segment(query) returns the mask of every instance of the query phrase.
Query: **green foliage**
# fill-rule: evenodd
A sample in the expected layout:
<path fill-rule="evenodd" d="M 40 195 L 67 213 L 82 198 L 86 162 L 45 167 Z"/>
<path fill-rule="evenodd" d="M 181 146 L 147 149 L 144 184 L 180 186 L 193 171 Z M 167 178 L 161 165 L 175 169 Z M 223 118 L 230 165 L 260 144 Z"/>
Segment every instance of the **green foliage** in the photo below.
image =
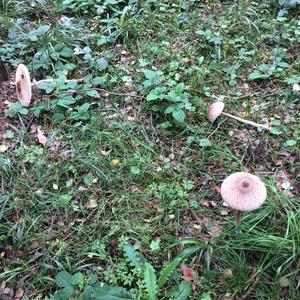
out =
<path fill-rule="evenodd" d="M 149 92 L 146 98 L 149 103 L 152 110 L 156 112 L 160 112 L 166 115 L 172 115 L 173 119 L 179 124 L 184 124 L 186 116 L 186 111 L 193 111 L 195 110 L 194 106 L 190 103 L 189 99 L 192 98 L 190 94 L 186 92 L 186 86 L 182 83 L 178 83 L 174 81 L 165 82 L 166 78 L 163 73 L 160 71 L 144 70 L 144 75 L 147 79 L 143 83 L 144 92 L 150 91 Z"/>
<path fill-rule="evenodd" d="M 55 280 L 56 284 L 60 289 L 54 293 L 54 295 L 49 299 L 58 300 L 68 300 L 71 296 L 74 297 L 76 293 L 76 299 L 81 300 L 93 300 L 91 299 L 100 300 L 118 300 L 133 299 L 129 292 L 122 288 L 118 287 L 110 287 L 104 284 L 98 282 L 92 277 L 89 284 L 85 284 L 84 276 L 80 272 L 72 275 L 64 271 L 57 274 Z"/>
<path fill-rule="evenodd" d="M 16 103 L 14 87 L 10 82 L 1 84 L 0 91 L 0 196 L 0 296 L 16 285 L 24 299 L 157 299 L 195 299 L 208 300 L 217 297 L 238 298 L 248 294 L 252 299 L 299 299 L 298 273 L 299 243 L 299 167 L 298 158 L 300 137 L 299 120 L 299 63 L 297 59 L 300 37 L 297 1 L 151 1 L 62 0 L 56 1 L 0 1 L 0 55 L 13 81 L 16 67 L 20 62 L 28 65 L 32 80 L 52 79 L 33 86 L 33 97 L 29 107 L 25 108 Z M 215 190 L 227 174 L 243 170 L 262 173 L 269 193 L 266 202 L 259 210 L 242 215 L 242 235 L 236 236 L 231 209 L 223 206 L 220 196 Z M 207 105 L 218 98 L 224 98 L 227 112 L 262 123 L 269 120 L 271 131 L 262 131 L 222 118 L 212 125 L 207 120 Z M 183 274 L 182 262 L 196 274 L 198 285 Z M 38 129 L 44 132 L 48 142 L 42 146 L 37 136 Z"/>
<path fill-rule="evenodd" d="M 183 281 L 177 286 L 170 290 L 169 295 L 172 298 L 170 299 L 179 300 L 187 300 L 191 294 L 192 292 L 192 282 L 184 281 Z"/>
<path fill-rule="evenodd" d="M 11 117 L 11 118 L 18 114 L 23 115 L 27 115 L 29 111 L 28 110 L 28 109 L 24 107 L 18 102 L 14 102 L 10 108 L 5 110 L 5 112 L 6 116 Z"/>
<path fill-rule="evenodd" d="M 144 266 L 144 260 L 141 255 L 137 253 L 137 252 L 130 243 L 126 243 L 123 248 L 124 253 L 130 264 L 134 267 L 142 269 Z"/>
<path fill-rule="evenodd" d="M 157 285 L 156 274 L 154 269 L 152 265 L 147 262 L 145 262 L 144 269 L 144 275 L 147 293 L 148 295 L 148 299 L 151 300 L 155 300 L 157 299 L 156 294 L 157 296 Z"/>

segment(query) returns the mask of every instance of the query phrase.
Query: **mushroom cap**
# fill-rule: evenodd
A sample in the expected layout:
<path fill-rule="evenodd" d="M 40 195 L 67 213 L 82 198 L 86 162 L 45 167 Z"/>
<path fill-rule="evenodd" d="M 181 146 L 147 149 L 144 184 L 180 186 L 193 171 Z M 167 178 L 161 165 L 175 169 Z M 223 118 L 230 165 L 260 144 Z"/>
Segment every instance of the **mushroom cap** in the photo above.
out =
<path fill-rule="evenodd" d="M 19 101 L 23 106 L 27 106 L 30 104 L 32 95 L 32 90 L 30 76 L 29 72 L 27 68 L 24 64 L 19 64 L 16 73 L 16 90 L 17 98 Z"/>
<path fill-rule="evenodd" d="M 243 172 L 238 172 L 232 174 L 226 178 L 223 182 L 221 186 L 221 195 L 224 201 L 232 208 L 236 209 L 240 211 L 251 211 L 256 209 L 260 207 L 264 202 L 267 196 L 266 188 L 263 182 L 256 176 L 249 173 Z"/>
<path fill-rule="evenodd" d="M 223 111 L 224 107 L 224 102 L 220 101 L 217 101 L 209 105 L 208 110 L 208 120 L 212 123 L 214 122 Z"/>

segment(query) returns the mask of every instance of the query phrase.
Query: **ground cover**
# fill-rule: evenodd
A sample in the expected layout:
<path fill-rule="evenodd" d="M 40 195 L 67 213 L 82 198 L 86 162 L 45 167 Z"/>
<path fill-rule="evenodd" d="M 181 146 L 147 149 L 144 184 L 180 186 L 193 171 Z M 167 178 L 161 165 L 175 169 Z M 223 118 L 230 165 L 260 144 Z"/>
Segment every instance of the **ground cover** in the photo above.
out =
<path fill-rule="evenodd" d="M 299 255 L 300 251 L 299 100 L 300 68 L 299 60 L 300 22 L 298 1 L 120 1 L 116 0 L 96 1 L 61 0 L 56 1 L 2 1 L 0 5 L 0 56 L 8 70 L 9 81 L 0 83 L 0 173 L 1 185 L 0 208 L 0 291 L 3 299 L 278 299 L 299 299 L 300 275 Z M 267 186 L 268 196 L 265 204 L 258 210 L 242 215 L 242 234 L 236 234 L 234 212 L 223 203 L 219 192 L 220 184 L 230 173 L 245 171 L 258 175 Z M 18 103 L 12 82 L 19 62 L 27 65 L 33 79 L 53 78 L 54 82 L 45 82 L 34 88 L 32 102 L 27 108 Z M 217 99 L 223 99 L 227 112 L 270 126 L 271 130 L 261 130 L 221 117 L 212 124 L 207 120 L 207 106 Z"/>

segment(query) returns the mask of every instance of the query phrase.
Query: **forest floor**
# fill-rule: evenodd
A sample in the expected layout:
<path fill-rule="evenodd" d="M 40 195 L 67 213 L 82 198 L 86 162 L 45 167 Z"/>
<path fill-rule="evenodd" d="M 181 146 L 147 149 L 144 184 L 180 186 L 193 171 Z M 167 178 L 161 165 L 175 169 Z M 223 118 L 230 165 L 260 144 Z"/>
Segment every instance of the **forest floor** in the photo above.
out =
<path fill-rule="evenodd" d="M 21 63 L 28 67 L 32 81 L 53 77 L 54 82 L 44 82 L 33 88 L 32 103 L 24 108 L 17 100 L 14 86 L 8 82 L 0 84 L 0 299 L 151 299 L 228 299 L 300 299 L 300 103 L 300 28 L 299 7 L 280 6 L 276 1 L 187 1 L 63 0 L 52 1 L 2 1 L 0 5 L 0 56 L 10 73 L 10 81 L 14 82 L 16 67 Z M 267 200 L 260 209 L 242 214 L 242 232 L 237 234 L 235 228 L 235 212 L 223 202 L 219 192 L 222 181 L 233 172 L 249 172 L 258 176 L 267 186 Z M 269 126 L 270 130 L 253 127 L 221 116 L 212 124 L 207 120 L 207 107 L 216 100 L 224 100 L 226 112 Z"/>

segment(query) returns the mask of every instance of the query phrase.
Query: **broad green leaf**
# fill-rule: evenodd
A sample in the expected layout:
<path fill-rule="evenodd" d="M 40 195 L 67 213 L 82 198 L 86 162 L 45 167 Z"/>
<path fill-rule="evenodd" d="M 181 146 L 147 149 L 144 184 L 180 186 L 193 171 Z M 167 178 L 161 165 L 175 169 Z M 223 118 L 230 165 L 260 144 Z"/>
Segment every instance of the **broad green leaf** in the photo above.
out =
<path fill-rule="evenodd" d="M 73 197 L 73 195 L 71 194 L 63 194 L 65 195 L 60 195 L 58 199 L 57 198 L 53 204 L 54 208 L 57 208 L 66 207 L 69 203 Z"/>
<path fill-rule="evenodd" d="M 123 288 L 119 287 L 110 287 L 106 285 L 101 284 L 97 284 L 93 289 L 93 295 L 92 299 L 99 300 L 132 300 L 132 296 L 131 295 L 128 291 Z"/>
<path fill-rule="evenodd" d="M 179 285 L 173 288 L 169 293 L 170 296 L 175 300 L 187 300 L 190 295 L 191 295 L 192 289 L 192 282 L 185 281 L 181 281 Z"/>
<path fill-rule="evenodd" d="M 284 146 L 289 147 L 295 146 L 297 143 L 295 140 L 288 140 L 284 142 Z"/>
<path fill-rule="evenodd" d="M 14 137 L 14 132 L 10 130 L 6 130 L 8 131 L 5 131 L 4 136 L 4 138 L 9 139 L 13 139 Z"/>
<path fill-rule="evenodd" d="M 145 282 L 149 300 L 156 300 L 157 290 L 157 283 L 156 274 L 154 269 L 152 265 L 147 262 L 145 262 L 144 277 Z"/>
<path fill-rule="evenodd" d="M 258 79 L 263 78 L 263 79 L 269 77 L 268 75 L 264 74 L 257 70 L 253 71 L 253 72 L 249 74 L 248 79 L 249 80 L 254 80 Z"/>
<path fill-rule="evenodd" d="M 173 106 L 168 106 L 165 111 L 166 114 L 172 113 L 175 109 L 175 107 Z"/>
<path fill-rule="evenodd" d="M 211 142 L 207 139 L 204 138 L 197 140 L 198 145 L 201 147 L 206 147 L 211 146 Z"/>
<path fill-rule="evenodd" d="M 74 53 L 73 49 L 72 49 L 68 47 L 63 47 L 59 52 L 60 55 L 64 57 L 72 57 L 73 53 Z"/>
<path fill-rule="evenodd" d="M 201 299 L 199 300 L 211 300 L 211 297 L 209 292 L 205 292 L 207 293 L 203 293 L 201 296 Z"/>
<path fill-rule="evenodd" d="M 27 115 L 29 111 L 28 110 L 27 108 L 21 108 L 18 112 L 23 115 Z"/>
<path fill-rule="evenodd" d="M 82 281 L 83 283 L 83 278 L 84 278 L 82 274 L 82 273 L 79 272 L 75 274 L 71 277 L 71 284 L 74 286 L 79 285 Z"/>
<path fill-rule="evenodd" d="M 76 101 L 73 96 L 67 95 L 65 96 L 61 96 L 61 98 L 57 101 L 57 105 L 58 105 L 65 108 L 70 108 L 68 107 L 76 102 Z"/>
<path fill-rule="evenodd" d="M 41 26 L 37 29 L 36 28 L 35 32 L 37 35 L 42 35 L 46 33 L 47 33 L 50 28 L 50 26 L 48 25 L 45 25 Z"/>
<path fill-rule="evenodd" d="M 179 123 L 183 123 L 185 119 L 185 114 L 183 110 L 179 109 L 180 110 L 174 110 L 172 113 L 173 118 Z"/>
<path fill-rule="evenodd" d="M 91 105 L 90 103 L 85 103 L 81 105 L 78 109 L 78 111 L 83 112 L 87 112 L 89 109 Z"/>
<path fill-rule="evenodd" d="M 270 132 L 271 133 L 275 135 L 279 135 L 283 133 L 282 132 L 278 127 L 271 127 Z"/>
<path fill-rule="evenodd" d="M 92 84 L 96 86 L 98 86 L 96 85 L 102 86 L 106 83 L 107 79 L 105 76 L 99 76 L 92 79 Z"/>
<path fill-rule="evenodd" d="M 107 58 L 101 57 L 103 58 L 98 59 L 97 64 L 98 62 L 98 66 L 100 70 L 104 70 L 108 67 L 108 63 L 106 59 Z"/>
<path fill-rule="evenodd" d="M 95 90 L 90 90 L 86 92 L 87 95 L 91 97 L 98 98 L 100 97 L 99 93 Z"/>
<path fill-rule="evenodd" d="M 160 249 L 160 243 L 156 241 L 152 240 L 154 241 L 151 241 L 150 246 L 151 250 L 155 251 Z"/>
<path fill-rule="evenodd" d="M 130 169 L 131 173 L 136 175 L 140 173 L 140 169 L 138 167 L 134 166 L 133 165 Z"/>
<path fill-rule="evenodd" d="M 60 272 L 56 275 L 55 280 L 56 283 L 58 287 L 66 287 L 70 285 L 71 285 L 72 277 L 72 275 L 67 272 L 63 271 L 61 272 Z"/>
<path fill-rule="evenodd" d="M 159 98 L 159 94 L 158 96 L 154 91 L 151 91 L 147 96 L 147 98 L 146 96 L 147 101 L 151 101 L 155 100 Z"/>
<path fill-rule="evenodd" d="M 154 79 L 157 75 L 158 74 L 154 71 L 150 70 L 144 70 L 144 74 L 146 78 L 150 80 Z"/>

